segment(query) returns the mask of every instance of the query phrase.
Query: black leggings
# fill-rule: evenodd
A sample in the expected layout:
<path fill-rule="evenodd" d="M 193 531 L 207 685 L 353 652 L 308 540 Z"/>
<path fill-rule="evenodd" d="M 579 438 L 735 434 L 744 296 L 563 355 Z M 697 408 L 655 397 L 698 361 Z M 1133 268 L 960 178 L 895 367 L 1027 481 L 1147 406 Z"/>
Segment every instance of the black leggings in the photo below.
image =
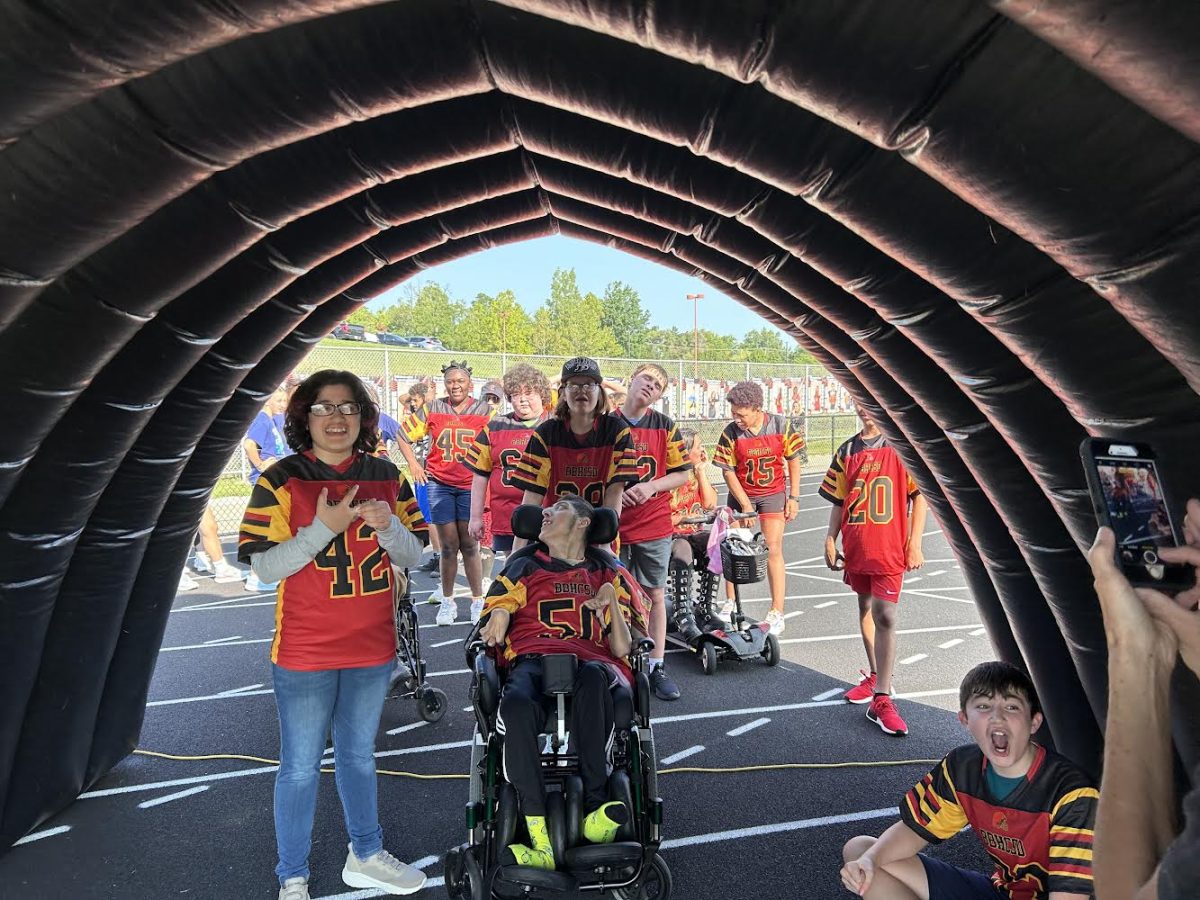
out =
<path fill-rule="evenodd" d="M 703 530 L 692 534 L 676 535 L 672 543 L 671 560 L 673 565 L 681 565 L 690 569 L 694 566 L 696 559 L 707 558 L 707 546 L 710 534 L 709 530 Z"/>
<path fill-rule="evenodd" d="M 509 674 L 500 702 L 497 730 L 504 735 L 503 764 L 505 777 L 516 789 L 525 815 L 545 816 L 545 793 L 538 736 L 546 723 L 549 700 L 543 693 L 541 660 L 535 658 L 519 662 Z M 570 714 L 571 741 L 578 756 L 584 789 L 585 812 L 591 812 L 608 800 L 606 761 L 614 726 L 613 687 L 621 682 L 616 672 L 604 663 L 581 660 L 577 670 Z"/>

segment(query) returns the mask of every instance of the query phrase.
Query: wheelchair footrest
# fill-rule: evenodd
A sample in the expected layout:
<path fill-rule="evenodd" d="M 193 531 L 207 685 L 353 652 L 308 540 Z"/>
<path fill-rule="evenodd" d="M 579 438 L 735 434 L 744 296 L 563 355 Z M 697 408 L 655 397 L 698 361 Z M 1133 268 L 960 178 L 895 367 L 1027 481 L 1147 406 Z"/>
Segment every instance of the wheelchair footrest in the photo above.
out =
<path fill-rule="evenodd" d="M 574 893 L 578 886 L 576 879 L 564 872 L 546 870 L 523 866 L 501 866 L 497 869 L 493 887 L 498 896 L 515 898 L 530 896 L 530 888 L 533 896 Z"/>
<path fill-rule="evenodd" d="M 585 845 L 569 849 L 565 853 L 564 865 L 567 870 L 581 874 L 594 872 L 598 869 L 616 870 L 639 866 L 643 856 L 643 847 L 637 842 L 616 842 L 614 843 Z"/>

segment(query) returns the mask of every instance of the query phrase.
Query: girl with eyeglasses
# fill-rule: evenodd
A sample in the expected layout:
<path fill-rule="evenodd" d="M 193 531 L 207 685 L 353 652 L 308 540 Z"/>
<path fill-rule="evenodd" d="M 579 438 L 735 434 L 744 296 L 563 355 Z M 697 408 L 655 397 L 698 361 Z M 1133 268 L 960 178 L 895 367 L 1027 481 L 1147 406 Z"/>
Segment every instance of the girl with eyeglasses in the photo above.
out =
<path fill-rule="evenodd" d="M 409 486 L 391 461 L 372 455 L 378 444 L 378 411 L 358 378 L 349 372 L 325 370 L 314 374 L 298 387 L 287 405 L 285 436 L 296 452 L 266 469 L 256 483 L 239 535 L 239 556 L 263 582 L 278 582 L 271 668 L 281 736 L 280 764 L 275 781 L 274 808 L 281 899 L 304 900 L 308 897 L 309 855 L 325 737 L 332 727 L 337 786 L 351 842 L 342 877 L 347 886 L 404 894 L 420 890 L 426 877 L 385 851 L 378 817 L 375 737 L 395 660 L 394 587 L 393 566 L 404 568 L 419 561 L 427 528 Z"/>

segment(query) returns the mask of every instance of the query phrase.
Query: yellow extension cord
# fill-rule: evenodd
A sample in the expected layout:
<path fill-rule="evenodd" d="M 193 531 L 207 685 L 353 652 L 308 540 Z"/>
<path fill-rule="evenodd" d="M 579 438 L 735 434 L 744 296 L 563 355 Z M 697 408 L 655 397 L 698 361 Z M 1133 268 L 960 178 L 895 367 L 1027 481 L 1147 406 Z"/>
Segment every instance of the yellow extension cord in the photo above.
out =
<path fill-rule="evenodd" d="M 726 767 L 676 767 L 659 770 L 658 775 L 684 773 L 725 774 L 764 771 L 799 769 L 822 769 L 902 766 L 911 765 L 932 765 L 939 763 L 941 759 L 908 759 L 910 760 L 855 761 L 832 763 L 789 763 Z M 191 756 L 170 754 L 136 748 L 134 754 L 179 761 L 235 760 L 278 765 L 279 760 L 238 754 L 215 754 Z M 469 779 L 468 774 L 423 774 L 404 771 L 377 769 L 378 774 L 425 780 L 446 780 Z M 320 768 L 323 773 L 334 773 L 332 768 Z"/>

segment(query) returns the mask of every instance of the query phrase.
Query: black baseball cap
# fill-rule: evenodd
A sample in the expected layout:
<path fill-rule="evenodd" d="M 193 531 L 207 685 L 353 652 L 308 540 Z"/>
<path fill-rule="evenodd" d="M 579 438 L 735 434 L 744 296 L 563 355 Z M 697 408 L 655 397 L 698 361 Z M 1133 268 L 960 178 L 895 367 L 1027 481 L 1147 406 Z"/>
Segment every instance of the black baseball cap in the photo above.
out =
<path fill-rule="evenodd" d="M 602 382 L 600 368 L 596 360 L 586 357 L 575 357 L 564 363 L 561 374 L 561 380 L 565 383 L 570 377 L 583 377 L 590 378 L 598 384 Z"/>

